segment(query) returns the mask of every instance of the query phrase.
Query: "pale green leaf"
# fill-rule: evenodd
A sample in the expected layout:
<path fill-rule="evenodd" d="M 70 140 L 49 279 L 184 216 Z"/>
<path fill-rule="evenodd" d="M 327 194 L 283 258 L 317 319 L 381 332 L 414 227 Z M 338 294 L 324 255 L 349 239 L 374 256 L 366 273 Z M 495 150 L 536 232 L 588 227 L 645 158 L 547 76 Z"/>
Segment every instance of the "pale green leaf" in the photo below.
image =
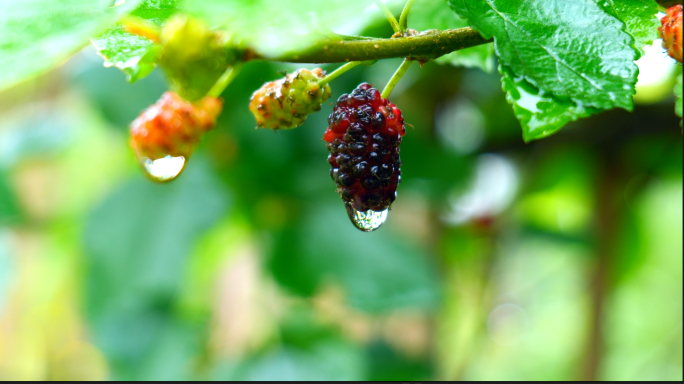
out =
<path fill-rule="evenodd" d="M 114 6 L 114 0 L 75 0 L 65 1 L 43 0 L 3 0 L 0 5 L 0 89 L 6 88 L 33 76 L 40 74 L 52 68 L 88 43 L 88 38 L 100 33 L 116 21 L 121 15 L 130 11 L 138 5 L 139 0 L 129 0 L 122 4 Z"/>
<path fill-rule="evenodd" d="M 250 1 L 236 0 L 184 0 L 183 8 L 209 22 L 210 26 L 222 29 L 231 33 L 240 40 L 256 49 L 263 55 L 272 56 L 304 48 L 315 42 L 326 38 L 325 30 L 333 30 L 354 20 L 369 6 L 374 6 L 372 0 L 330 0 L 326 1 L 314 0 L 254 0 Z"/>

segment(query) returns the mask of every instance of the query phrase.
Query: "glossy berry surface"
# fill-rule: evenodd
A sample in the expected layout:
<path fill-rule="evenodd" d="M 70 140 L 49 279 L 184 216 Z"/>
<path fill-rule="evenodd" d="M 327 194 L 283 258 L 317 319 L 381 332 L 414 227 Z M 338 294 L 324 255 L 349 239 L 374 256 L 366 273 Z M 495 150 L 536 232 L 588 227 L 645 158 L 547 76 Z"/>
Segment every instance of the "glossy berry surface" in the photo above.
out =
<path fill-rule="evenodd" d="M 223 102 L 221 98 L 206 97 L 195 103 L 191 103 L 183 99 L 174 92 L 166 92 L 156 103 L 145 110 L 131 123 L 130 129 L 132 146 L 139 158 L 159 159 L 168 155 L 173 156 L 182 156 L 187 159 L 192 153 L 199 142 L 203 133 L 214 127 L 216 120 L 222 109 Z"/>
<path fill-rule="evenodd" d="M 682 5 L 676 5 L 669 8 L 665 16 L 661 20 L 661 26 L 658 30 L 660 35 L 663 40 L 663 46 L 668 52 L 670 56 L 681 63 L 682 61 L 682 24 L 683 20 L 682 15 Z"/>
<path fill-rule="evenodd" d="M 338 100 L 328 120 L 329 126 L 323 137 L 329 151 L 328 161 L 331 166 L 330 174 L 337 186 L 337 191 L 344 202 L 358 211 L 383 211 L 390 207 L 396 196 L 397 187 L 401 180 L 399 146 L 405 131 L 404 121 L 399 108 L 388 100 L 381 97 L 380 92 L 369 84 L 363 82 L 350 94 L 343 94 Z"/>
<path fill-rule="evenodd" d="M 319 81 L 324 77 L 325 73 L 321 68 L 311 70 L 301 69 L 278 80 L 266 83 L 252 95 L 250 102 L 250 110 L 254 116 L 259 128 L 280 129 L 289 129 L 297 127 L 304 123 L 308 115 L 321 109 L 321 104 L 331 96 L 331 90 L 328 84 L 319 85 Z"/>

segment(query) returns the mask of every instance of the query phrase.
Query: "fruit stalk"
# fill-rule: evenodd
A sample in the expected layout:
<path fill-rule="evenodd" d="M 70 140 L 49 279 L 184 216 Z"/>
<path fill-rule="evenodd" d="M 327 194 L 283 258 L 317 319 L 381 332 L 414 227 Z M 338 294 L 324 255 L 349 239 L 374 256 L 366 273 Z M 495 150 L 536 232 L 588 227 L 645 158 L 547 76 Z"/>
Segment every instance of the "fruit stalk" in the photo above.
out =
<path fill-rule="evenodd" d="M 402 65 L 398 68 L 386 86 L 381 93 L 381 97 L 384 99 L 388 98 L 393 89 L 403 76 L 412 64 L 414 61 L 407 58 L 403 61 Z"/>
<path fill-rule="evenodd" d="M 236 78 L 242 68 L 239 64 L 233 67 L 229 67 L 221 76 L 208 92 L 207 96 L 215 97 L 219 97 L 228 85 Z"/>
<path fill-rule="evenodd" d="M 334 71 L 329 74 L 324 78 L 319 81 L 319 84 L 322 85 L 328 83 L 344 73 L 362 63 L 360 62 L 352 62 L 345 64 L 338 68 Z"/>

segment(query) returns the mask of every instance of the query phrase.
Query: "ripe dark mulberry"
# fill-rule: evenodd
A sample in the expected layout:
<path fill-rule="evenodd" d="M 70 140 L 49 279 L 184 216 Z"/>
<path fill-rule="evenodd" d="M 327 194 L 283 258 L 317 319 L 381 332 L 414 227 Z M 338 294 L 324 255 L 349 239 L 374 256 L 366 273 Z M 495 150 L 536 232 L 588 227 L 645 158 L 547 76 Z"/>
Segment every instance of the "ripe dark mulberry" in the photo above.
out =
<path fill-rule="evenodd" d="M 288 129 L 297 127 L 303 124 L 309 114 L 320 110 L 321 106 L 331 95 L 331 90 L 328 84 L 320 85 L 319 81 L 324 77 L 325 73 L 321 68 L 311 70 L 301 69 L 278 80 L 266 83 L 261 88 L 254 92 L 250 101 L 250 109 L 256 120 L 259 128 L 280 129 Z"/>
<path fill-rule="evenodd" d="M 323 137 L 330 153 L 328 160 L 331 166 L 330 174 L 337 186 L 337 191 L 346 204 L 361 212 L 372 210 L 378 212 L 388 209 L 396 197 L 396 189 L 401 180 L 399 146 L 405 131 L 404 120 L 398 107 L 388 100 L 381 97 L 380 92 L 367 83 L 362 83 L 350 94 L 343 94 L 338 100 L 328 120 L 329 126 Z"/>

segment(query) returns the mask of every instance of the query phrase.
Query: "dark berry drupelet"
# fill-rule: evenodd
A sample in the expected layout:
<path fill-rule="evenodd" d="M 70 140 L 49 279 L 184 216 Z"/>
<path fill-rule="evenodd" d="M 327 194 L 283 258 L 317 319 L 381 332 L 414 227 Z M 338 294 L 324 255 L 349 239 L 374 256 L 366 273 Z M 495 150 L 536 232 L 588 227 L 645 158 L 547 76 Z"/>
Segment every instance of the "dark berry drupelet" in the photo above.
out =
<path fill-rule="evenodd" d="M 329 119 L 329 126 L 323 137 L 330 153 L 328 160 L 332 167 L 330 173 L 337 186 L 337 191 L 344 202 L 359 211 L 383 211 L 388 208 L 396 198 L 396 189 L 401 180 L 399 149 L 402 137 L 405 133 L 404 121 L 400 110 L 388 100 L 381 97 L 380 92 L 367 83 L 362 83 L 350 94 L 344 94 L 339 98 Z"/>

